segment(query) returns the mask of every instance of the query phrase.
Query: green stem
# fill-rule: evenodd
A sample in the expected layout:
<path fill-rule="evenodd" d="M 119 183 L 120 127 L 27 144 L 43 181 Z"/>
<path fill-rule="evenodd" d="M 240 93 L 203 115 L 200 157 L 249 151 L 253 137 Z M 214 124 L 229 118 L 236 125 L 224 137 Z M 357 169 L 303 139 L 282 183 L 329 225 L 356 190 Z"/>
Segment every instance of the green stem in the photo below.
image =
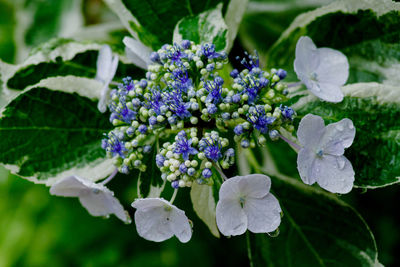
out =
<path fill-rule="evenodd" d="M 252 256 L 251 250 L 250 237 L 250 232 L 248 231 L 246 231 L 246 239 L 247 247 L 247 251 L 250 267 L 254 267 Z"/>

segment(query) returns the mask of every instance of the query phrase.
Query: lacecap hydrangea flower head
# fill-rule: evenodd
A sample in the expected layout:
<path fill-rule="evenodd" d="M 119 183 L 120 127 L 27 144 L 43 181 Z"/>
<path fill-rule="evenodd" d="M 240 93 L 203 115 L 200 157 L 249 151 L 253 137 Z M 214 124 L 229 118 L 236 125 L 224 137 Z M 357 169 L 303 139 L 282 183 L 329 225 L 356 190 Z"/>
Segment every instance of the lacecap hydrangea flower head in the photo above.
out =
<path fill-rule="evenodd" d="M 219 187 L 219 198 L 216 205 L 215 222 L 220 232 L 227 236 L 243 234 L 247 230 L 256 233 L 266 233 L 276 231 L 281 221 L 281 208 L 278 200 L 271 192 L 271 178 L 261 174 L 237 176 L 238 149 L 251 149 L 264 146 L 268 142 L 283 139 L 299 152 L 297 164 L 302 180 L 307 184 L 317 183 L 327 191 L 344 193 L 351 190 L 354 176 L 351 164 L 343 155 L 344 149 L 350 146 L 355 134 L 354 127 L 349 119 L 325 127 L 322 118 L 310 115 L 303 118 L 297 131 L 299 142 L 293 141 L 294 136 L 296 112 L 286 104 L 290 98 L 286 84 L 282 82 L 287 73 L 282 69 L 265 70 L 261 68 L 257 53 L 237 59 L 241 66 L 241 70 L 234 69 L 227 75 L 228 57 L 224 51 L 217 51 L 211 43 L 197 44 L 187 39 L 172 45 L 166 44 L 154 53 L 133 39 L 124 39 L 128 55 L 134 63 L 148 68 L 144 78 L 137 80 L 127 77 L 101 101 L 107 101 L 111 113 L 109 119 L 114 128 L 106 134 L 101 145 L 112 159 L 117 170 L 98 187 L 96 183 L 86 182 L 80 178 L 68 178 L 67 182 L 52 186 L 52 192 L 57 195 L 77 196 L 92 215 L 95 207 L 82 202 L 84 198 L 95 200 L 98 189 L 115 203 L 113 196 L 104 184 L 114 177 L 117 171 L 126 175 L 145 171 L 149 168 L 158 168 L 160 175 L 154 178 L 169 184 L 174 192 L 170 201 L 159 195 L 146 198 L 139 196 L 131 205 L 136 209 L 135 220 L 138 234 L 148 240 L 160 242 L 175 236 L 182 242 L 188 242 L 192 234 L 192 224 L 183 211 L 173 204 L 177 192 L 194 185 Z M 117 203 L 110 209 L 106 199 L 97 208 L 102 211 L 95 214 L 116 214 L 120 219 L 125 220 Z M 97 62 L 102 62 L 106 52 L 107 68 L 115 72 L 112 57 L 104 47 Z M 71 194 L 63 186 L 68 186 L 72 181 L 80 184 L 80 193 Z M 292 134 L 292 139 L 283 136 L 282 132 Z M 108 75 L 104 85 L 108 87 L 110 80 Z M 104 67 L 98 65 L 100 75 Z M 147 53 L 150 59 L 142 58 Z"/>

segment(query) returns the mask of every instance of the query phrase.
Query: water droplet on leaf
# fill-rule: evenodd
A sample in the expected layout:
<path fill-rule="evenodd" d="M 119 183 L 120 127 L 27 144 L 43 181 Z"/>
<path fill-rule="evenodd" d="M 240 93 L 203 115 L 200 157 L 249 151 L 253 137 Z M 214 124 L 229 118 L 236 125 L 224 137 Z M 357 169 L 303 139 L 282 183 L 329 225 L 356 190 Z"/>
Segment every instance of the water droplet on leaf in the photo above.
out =
<path fill-rule="evenodd" d="M 337 157 L 337 164 L 339 169 L 342 170 L 344 168 L 345 164 L 345 160 L 341 157 Z"/>
<path fill-rule="evenodd" d="M 280 232 L 279 228 L 278 227 L 275 231 L 266 233 L 269 235 L 269 236 L 274 238 L 279 236 Z"/>

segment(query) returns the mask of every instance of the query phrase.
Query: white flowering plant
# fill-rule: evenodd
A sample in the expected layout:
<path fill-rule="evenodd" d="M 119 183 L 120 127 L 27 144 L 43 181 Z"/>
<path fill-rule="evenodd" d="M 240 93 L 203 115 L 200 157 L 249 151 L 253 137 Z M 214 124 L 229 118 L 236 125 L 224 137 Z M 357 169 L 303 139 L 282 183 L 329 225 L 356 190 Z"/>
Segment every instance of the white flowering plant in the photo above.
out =
<path fill-rule="evenodd" d="M 397 184 L 400 180 L 400 144 L 399 140 L 400 90 L 398 79 L 400 56 L 400 4 L 391 1 L 365 0 L 336 1 L 306 13 L 299 14 L 275 42 L 266 49 L 259 32 L 254 34 L 257 24 L 250 18 L 277 12 L 268 2 L 236 1 L 191 1 L 181 10 L 182 1 L 167 1 L 165 5 L 126 1 L 104 0 L 119 19 L 118 27 L 102 27 L 101 34 L 79 25 L 64 38 L 56 38 L 36 48 L 19 64 L 0 63 L 1 82 L 0 163 L 15 175 L 48 187 L 51 195 L 77 198 L 90 215 L 109 218 L 111 214 L 126 224 L 133 224 L 139 236 L 152 242 L 162 242 L 171 238 L 187 244 L 196 233 L 197 223 L 204 222 L 214 237 L 223 238 L 246 234 L 248 258 L 251 266 L 289 266 L 340 265 L 375 266 L 380 264 L 373 234 L 361 216 L 342 199 L 344 194 L 361 192 Z M 126 205 L 110 188 L 115 180 L 132 181 L 124 190 L 132 205 Z"/>

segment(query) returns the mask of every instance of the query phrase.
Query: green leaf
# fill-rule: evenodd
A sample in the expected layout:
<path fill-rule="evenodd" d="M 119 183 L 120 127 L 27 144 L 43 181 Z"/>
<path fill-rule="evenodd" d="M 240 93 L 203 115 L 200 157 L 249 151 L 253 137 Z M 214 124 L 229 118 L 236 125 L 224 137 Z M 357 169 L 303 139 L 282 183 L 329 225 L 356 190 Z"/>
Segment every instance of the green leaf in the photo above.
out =
<path fill-rule="evenodd" d="M 18 65 L 10 66 L 2 71 L 2 78 L 4 82 L 3 86 L 3 90 L 11 89 L 22 90 L 29 86 L 36 84 L 41 80 L 49 77 L 73 75 L 83 77 L 94 78 L 96 74 L 96 63 L 99 50 L 103 44 L 91 42 L 78 42 L 68 39 L 58 38 L 60 39 L 53 39 L 31 51 L 31 55 L 22 63 Z M 135 78 L 143 76 L 144 72 L 131 64 L 128 65 L 123 63 L 131 63 L 126 60 L 124 55 L 120 55 L 120 61 L 115 78 L 117 81 L 129 75 Z"/>
<path fill-rule="evenodd" d="M 147 156 L 144 160 L 147 167 L 145 172 L 134 172 L 138 174 L 138 197 L 146 198 L 147 197 L 156 198 L 160 197 L 161 194 L 165 187 L 166 181 L 163 181 L 161 177 L 161 170 L 157 167 L 155 158 L 158 152 L 154 145 L 154 142 L 149 142 L 149 145 L 152 145 L 153 148 L 150 156 Z"/>
<path fill-rule="evenodd" d="M 59 178 L 74 174 L 79 175 L 95 180 L 103 178 L 113 171 L 112 159 L 105 159 L 105 152 L 101 147 L 101 140 L 104 133 L 109 131 L 111 126 L 106 116 L 97 110 L 97 104 L 95 100 L 103 86 L 99 82 L 85 78 L 68 76 L 47 79 L 34 86 L 22 92 L 3 109 L 0 119 L 0 162 L 14 173 L 35 182 L 50 184 Z"/>
<path fill-rule="evenodd" d="M 194 182 L 191 188 L 190 195 L 192 202 L 194 210 L 198 216 L 208 227 L 211 232 L 214 236 L 219 238 L 220 236 L 216 223 L 216 202 L 213 193 L 214 187 L 206 184 L 200 185 L 196 182 Z"/>
<path fill-rule="evenodd" d="M 280 36 L 292 22 L 297 15 L 333 1 L 331 0 L 266 0 L 259 0 L 255 1 L 250 1 L 239 30 L 239 35 L 241 42 L 245 47 L 249 51 L 257 50 L 260 56 L 260 60 L 264 61 L 269 48 L 278 40 Z"/>
<path fill-rule="evenodd" d="M 354 209 L 334 195 L 304 184 L 294 179 L 281 175 L 277 177 L 271 177 L 273 194 L 278 198 L 284 215 L 279 229 L 281 233 L 276 237 L 271 237 L 266 234 L 250 234 L 250 248 L 253 266 L 372 266 L 380 265 L 377 259 L 377 249 L 373 235 L 363 219 Z"/>
<path fill-rule="evenodd" d="M 13 36 L 15 28 L 15 21 L 14 10 L 12 4 L 6 1 L 2 0 L 0 2 L 0 59 L 10 63 L 14 62 L 15 53 L 16 51 L 15 42 Z"/>
<path fill-rule="evenodd" d="M 335 104 L 322 102 L 312 96 L 302 97 L 297 103 L 292 106 L 300 116 L 310 113 L 324 117 L 326 123 L 338 121 L 344 118 L 350 118 L 353 122 L 356 128 L 356 137 L 351 147 L 347 149 L 345 155 L 352 163 L 356 175 L 355 186 L 365 188 L 376 188 L 398 183 L 400 182 L 400 122 L 398 118 L 400 117 L 400 92 L 399 87 L 374 83 L 360 83 L 342 87 L 345 97 L 341 103 Z"/>
<path fill-rule="evenodd" d="M 220 4 L 215 8 L 202 13 L 195 17 L 191 16 L 183 19 L 178 22 L 175 28 L 173 42 L 180 43 L 182 40 L 187 39 L 193 41 L 198 44 L 205 43 L 214 43 L 217 51 L 225 49 L 228 45 L 227 35 L 228 29 L 222 16 L 222 4 Z"/>
<path fill-rule="evenodd" d="M 378 81 L 396 85 L 399 81 L 398 71 L 400 70 L 400 4 L 389 0 L 342 0 L 306 13 L 299 15 L 270 50 L 268 54 L 268 63 L 272 66 L 286 68 L 292 72 L 296 45 L 298 38 L 305 35 L 310 36 L 318 47 L 330 47 L 341 51 L 348 57 L 350 65 L 350 72 L 349 83 Z"/>
<path fill-rule="evenodd" d="M 30 0 L 22 0 L 18 1 L 10 1 L 13 6 L 14 6 L 15 20 L 16 21 L 14 34 L 17 48 L 17 62 L 24 60 L 32 48 L 55 37 L 69 37 L 83 26 L 84 20 L 82 13 L 82 0 L 66 0 L 52 1 Z"/>
<path fill-rule="evenodd" d="M 224 12 L 229 1 L 227 0 L 210 0 L 205 2 L 201 1 L 181 0 L 176 1 L 170 0 L 159 1 L 155 0 L 106 0 L 106 2 L 109 6 L 119 17 L 123 24 L 134 37 L 155 50 L 165 43 L 171 43 L 175 26 L 182 18 L 189 16 L 194 16 L 216 6 L 220 3 L 224 4 L 223 12 Z"/>

